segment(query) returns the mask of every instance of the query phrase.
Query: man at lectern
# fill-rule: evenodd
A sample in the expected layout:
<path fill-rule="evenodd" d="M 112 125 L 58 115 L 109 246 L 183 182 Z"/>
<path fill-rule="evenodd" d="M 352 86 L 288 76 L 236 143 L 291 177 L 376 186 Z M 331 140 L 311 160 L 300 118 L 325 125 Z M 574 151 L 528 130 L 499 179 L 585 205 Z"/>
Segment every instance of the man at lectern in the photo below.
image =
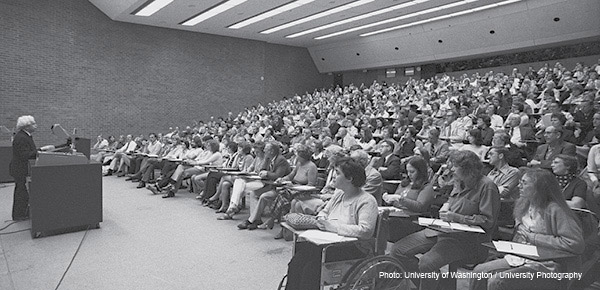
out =
<path fill-rule="evenodd" d="M 29 218 L 28 208 L 29 196 L 26 186 L 26 178 L 29 174 L 29 159 L 35 159 L 37 155 L 37 150 L 31 134 L 36 130 L 37 125 L 33 116 L 26 115 L 18 118 L 16 128 L 17 132 L 14 137 L 12 145 L 13 155 L 10 165 L 9 171 L 10 175 L 14 177 L 15 183 L 14 195 L 13 202 L 12 219 L 16 221 L 21 220 L 25 220 Z"/>

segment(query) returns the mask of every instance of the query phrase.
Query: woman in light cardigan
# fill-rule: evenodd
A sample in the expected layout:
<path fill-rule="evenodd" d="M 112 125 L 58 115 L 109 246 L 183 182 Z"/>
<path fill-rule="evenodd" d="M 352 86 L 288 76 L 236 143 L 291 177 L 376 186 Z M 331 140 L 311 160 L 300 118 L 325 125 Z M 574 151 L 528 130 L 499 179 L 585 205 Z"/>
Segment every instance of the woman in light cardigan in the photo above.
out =
<path fill-rule="evenodd" d="M 317 222 L 320 230 L 337 233 L 339 235 L 359 238 L 358 242 L 329 248 L 328 256 L 332 261 L 352 259 L 364 256 L 370 249 L 378 215 L 377 203 L 374 197 L 361 189 L 366 179 L 364 168 L 351 158 L 344 158 L 336 163 L 336 172 L 335 187 L 339 189 L 318 216 Z M 291 290 L 296 289 L 307 290 L 319 289 L 322 246 L 316 245 L 309 242 L 297 243 L 295 253 L 288 265 L 288 275 L 286 289 Z"/>
<path fill-rule="evenodd" d="M 513 241 L 559 251 L 573 253 L 573 257 L 552 261 L 538 262 L 508 254 L 502 258 L 481 264 L 475 268 L 473 272 L 504 273 L 533 273 L 535 279 L 515 279 L 503 278 L 498 274 L 489 279 L 470 279 L 470 290 L 499 289 L 560 289 L 564 288 L 560 281 L 554 278 L 538 278 L 536 273 L 580 272 L 580 255 L 584 250 L 584 241 L 582 228 L 563 197 L 558 183 L 551 173 L 543 169 L 534 169 L 525 173 L 519 184 L 521 195 L 515 203 L 514 215 L 516 232 Z"/>

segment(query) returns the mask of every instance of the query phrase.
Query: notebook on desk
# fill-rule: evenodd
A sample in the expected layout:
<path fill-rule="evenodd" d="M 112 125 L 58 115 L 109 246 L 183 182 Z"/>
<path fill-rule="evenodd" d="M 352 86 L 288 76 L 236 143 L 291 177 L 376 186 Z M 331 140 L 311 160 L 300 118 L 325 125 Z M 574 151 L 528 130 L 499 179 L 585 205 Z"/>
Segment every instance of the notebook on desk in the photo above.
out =
<path fill-rule="evenodd" d="M 468 225 L 460 223 L 452 222 L 447 222 L 440 219 L 428 218 L 418 217 L 418 224 L 422 226 L 435 226 L 447 229 L 470 232 L 485 233 L 485 232 L 480 226 L 476 226 Z"/>
<path fill-rule="evenodd" d="M 539 257 L 538 251 L 536 246 L 519 243 L 507 241 L 491 241 L 495 247 L 497 251 L 506 253 L 522 255 L 534 256 Z"/>
<path fill-rule="evenodd" d="M 358 240 L 358 238 L 341 236 L 335 233 L 318 230 L 306 230 L 297 236 L 317 245 L 322 245 L 354 241 Z"/>
<path fill-rule="evenodd" d="M 403 217 L 407 218 L 411 216 L 402 209 L 391 206 L 381 206 L 377 209 L 381 212 L 386 210 L 389 212 L 389 216 L 392 217 Z"/>

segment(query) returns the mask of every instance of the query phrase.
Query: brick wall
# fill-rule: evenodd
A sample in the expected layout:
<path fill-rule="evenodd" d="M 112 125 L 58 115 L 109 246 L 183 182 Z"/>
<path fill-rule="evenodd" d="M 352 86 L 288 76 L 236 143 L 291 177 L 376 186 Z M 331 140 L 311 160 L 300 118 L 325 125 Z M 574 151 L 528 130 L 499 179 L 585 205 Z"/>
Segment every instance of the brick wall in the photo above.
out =
<path fill-rule="evenodd" d="M 37 0 L 0 0 L 0 125 L 13 127 L 18 116 L 25 114 L 34 115 L 40 127 L 34 138 L 39 145 L 63 142 L 49 133 L 52 123 L 59 123 L 69 130 L 77 126 L 80 136 L 92 138 L 100 133 L 117 135 L 131 133 L 139 134 L 165 130 L 171 126 L 185 126 L 195 120 L 224 115 L 229 111 L 237 112 L 245 107 L 312 90 L 324 85 L 324 77 L 318 73 L 306 49 L 270 44 L 263 42 L 210 35 L 112 21 L 89 2 L 80 0 L 41 1 Z"/>

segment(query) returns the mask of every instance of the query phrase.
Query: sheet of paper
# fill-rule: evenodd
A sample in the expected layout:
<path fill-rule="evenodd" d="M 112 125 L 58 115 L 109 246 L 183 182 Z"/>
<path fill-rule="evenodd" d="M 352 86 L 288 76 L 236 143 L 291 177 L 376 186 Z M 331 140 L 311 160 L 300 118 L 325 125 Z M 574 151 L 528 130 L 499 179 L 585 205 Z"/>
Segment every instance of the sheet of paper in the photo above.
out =
<path fill-rule="evenodd" d="M 309 191 L 316 190 L 317 188 L 313 186 L 307 185 L 295 185 L 288 187 L 293 190 L 304 191 Z"/>
<path fill-rule="evenodd" d="M 443 228 L 455 230 L 460 231 L 474 232 L 481 233 L 486 233 L 481 227 L 451 222 L 447 222 L 440 219 L 426 218 L 419 217 L 418 221 L 419 225 L 426 226 L 438 226 Z"/>
<path fill-rule="evenodd" d="M 263 179 L 259 176 L 257 175 L 250 175 L 245 177 L 248 179 L 259 180 Z"/>
<path fill-rule="evenodd" d="M 501 252 L 533 256 L 539 257 L 538 251 L 536 246 L 518 243 L 507 241 L 492 241 L 497 251 Z"/>
<path fill-rule="evenodd" d="M 450 223 L 450 225 L 451 229 L 456 230 L 466 231 L 470 232 L 485 233 L 485 232 L 481 227 L 477 226 L 468 225 L 459 223 Z"/>
<path fill-rule="evenodd" d="M 419 225 L 426 226 L 437 226 L 450 229 L 451 227 L 450 223 L 448 222 L 446 222 L 440 219 L 428 218 L 419 217 L 418 220 Z"/>
<path fill-rule="evenodd" d="M 318 230 L 306 230 L 297 237 L 303 238 L 315 244 L 319 245 L 336 243 L 343 242 L 354 241 L 358 238 L 351 237 L 347 237 L 341 236 L 335 233 Z"/>
<path fill-rule="evenodd" d="M 389 216 L 392 217 L 409 217 L 411 216 L 403 211 L 405 210 L 402 209 L 390 206 L 381 206 L 383 207 L 378 207 L 379 212 L 381 212 L 385 210 L 389 211 Z"/>

